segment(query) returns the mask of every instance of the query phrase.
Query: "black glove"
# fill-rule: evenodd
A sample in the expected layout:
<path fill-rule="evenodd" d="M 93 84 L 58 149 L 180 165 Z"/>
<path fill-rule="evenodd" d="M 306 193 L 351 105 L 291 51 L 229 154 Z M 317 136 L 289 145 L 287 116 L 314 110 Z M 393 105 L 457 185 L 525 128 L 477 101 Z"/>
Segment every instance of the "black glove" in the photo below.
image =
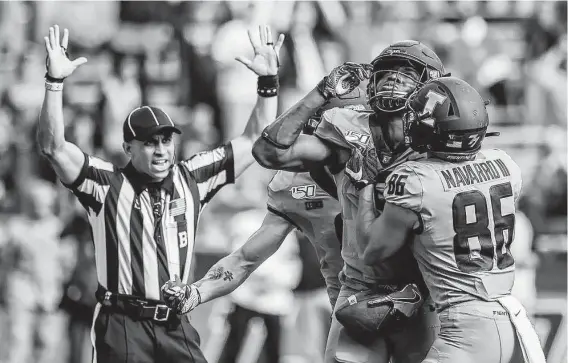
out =
<path fill-rule="evenodd" d="M 329 75 L 324 77 L 316 87 L 326 100 L 345 95 L 351 92 L 364 80 L 370 78 L 373 66 L 369 64 L 359 64 L 350 62 L 346 62 L 332 70 Z"/>

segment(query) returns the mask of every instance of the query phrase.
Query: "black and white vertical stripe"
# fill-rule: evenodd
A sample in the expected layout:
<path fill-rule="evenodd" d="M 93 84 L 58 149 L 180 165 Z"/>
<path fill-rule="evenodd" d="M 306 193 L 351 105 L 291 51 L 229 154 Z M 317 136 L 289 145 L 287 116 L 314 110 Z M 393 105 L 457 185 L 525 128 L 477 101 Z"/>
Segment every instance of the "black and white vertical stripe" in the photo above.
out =
<path fill-rule="evenodd" d="M 151 200 L 147 189 L 137 192 L 123 171 L 112 164 L 92 156 L 87 156 L 81 174 L 75 183 L 69 186 L 87 211 L 92 230 L 95 247 L 97 274 L 99 283 L 110 291 L 152 299 L 160 300 L 160 286 L 168 279 L 173 279 L 176 274 L 184 281 L 188 281 L 193 258 L 194 239 L 199 215 L 203 207 L 223 185 L 234 182 L 234 165 L 231 144 L 206 152 L 200 153 L 188 160 L 180 162 L 172 167 L 173 192 L 161 191 L 164 208 L 161 220 L 161 238 L 155 239 L 155 223 Z"/>

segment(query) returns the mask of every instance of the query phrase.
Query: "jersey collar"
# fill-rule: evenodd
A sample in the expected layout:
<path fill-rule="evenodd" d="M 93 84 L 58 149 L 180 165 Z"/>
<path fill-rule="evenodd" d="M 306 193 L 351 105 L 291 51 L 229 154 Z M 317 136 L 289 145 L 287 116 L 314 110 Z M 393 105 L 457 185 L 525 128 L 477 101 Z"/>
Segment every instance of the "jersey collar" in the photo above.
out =
<path fill-rule="evenodd" d="M 123 170 L 124 174 L 131 184 L 136 194 L 140 194 L 146 189 L 151 186 L 159 186 L 172 196 L 174 192 L 173 174 L 173 170 L 171 167 L 169 173 L 163 181 L 158 183 L 151 182 L 146 174 L 138 172 L 135 168 L 130 161 Z"/>

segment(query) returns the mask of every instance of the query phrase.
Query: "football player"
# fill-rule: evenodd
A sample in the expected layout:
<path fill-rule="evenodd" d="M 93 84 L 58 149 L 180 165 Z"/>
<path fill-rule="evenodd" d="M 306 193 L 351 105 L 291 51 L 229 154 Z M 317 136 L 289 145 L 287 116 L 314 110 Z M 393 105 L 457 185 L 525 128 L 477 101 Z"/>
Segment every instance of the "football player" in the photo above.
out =
<path fill-rule="evenodd" d="M 335 179 L 343 217 L 342 257 L 345 263 L 340 278 L 342 285 L 335 311 L 326 351 L 326 362 L 387 362 L 392 358 L 394 362 L 419 362 L 424 358 L 436 335 L 437 319 L 430 304 L 422 305 L 423 297 L 428 294 L 410 250 L 402 251 L 381 264 L 367 265 L 361 260 L 364 247 L 358 240 L 355 226 L 358 203 L 359 189 L 370 183 L 382 184 L 394 168 L 410 158 L 417 158 L 419 154 L 409 149 L 403 139 L 402 111 L 409 95 L 421 84 L 445 73 L 442 63 L 432 50 L 417 41 L 402 41 L 389 46 L 369 65 L 346 63 L 336 68 L 300 101 L 265 129 L 253 148 L 253 155 L 262 166 L 274 169 L 304 171 L 325 166 Z M 367 95 L 371 112 L 339 108 L 334 108 L 323 113 L 321 121 L 312 125 L 313 136 L 300 133 L 316 109 L 335 98 L 344 96 L 368 78 Z M 376 295 L 392 297 L 388 302 L 377 302 Z M 385 304 L 394 308 L 383 315 Z"/>
<path fill-rule="evenodd" d="M 516 362 L 523 361 L 533 363 L 546 361 L 537 336 L 521 304 L 510 295 L 514 280 L 515 263 L 509 249 L 513 239 L 515 220 L 515 203 L 521 191 L 521 170 L 508 154 L 498 149 L 480 150 L 487 131 L 489 121 L 485 103 L 477 91 L 464 81 L 454 77 L 442 77 L 429 82 L 409 98 L 404 116 L 407 140 L 414 151 L 426 153 L 426 158 L 401 164 L 388 177 L 384 194 L 386 204 L 380 216 L 376 218 L 373 194 L 375 187 L 371 185 L 364 188 L 359 201 L 358 236 L 368 244 L 364 252 L 365 263 L 378 265 L 388 260 L 406 246 L 410 245 L 432 297 L 441 322 L 441 332 L 423 362 L 433 363 L 448 362 L 472 363 L 477 362 L 491 363 Z"/>

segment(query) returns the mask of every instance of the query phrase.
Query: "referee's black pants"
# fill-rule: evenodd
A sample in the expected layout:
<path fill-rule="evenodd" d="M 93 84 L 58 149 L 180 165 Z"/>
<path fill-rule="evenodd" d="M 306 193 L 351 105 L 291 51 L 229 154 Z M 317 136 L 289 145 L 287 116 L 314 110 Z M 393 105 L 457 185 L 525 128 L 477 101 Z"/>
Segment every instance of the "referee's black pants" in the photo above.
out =
<path fill-rule="evenodd" d="M 126 314 L 119 313 L 110 308 L 103 306 L 95 317 L 94 328 L 94 344 L 96 349 L 93 361 L 97 363 L 160 363 L 164 362 L 173 363 L 207 363 L 199 347 L 200 341 L 198 333 L 190 323 L 187 315 L 180 318 L 178 324 L 160 323 L 150 319 L 143 320 L 134 318 Z"/>

